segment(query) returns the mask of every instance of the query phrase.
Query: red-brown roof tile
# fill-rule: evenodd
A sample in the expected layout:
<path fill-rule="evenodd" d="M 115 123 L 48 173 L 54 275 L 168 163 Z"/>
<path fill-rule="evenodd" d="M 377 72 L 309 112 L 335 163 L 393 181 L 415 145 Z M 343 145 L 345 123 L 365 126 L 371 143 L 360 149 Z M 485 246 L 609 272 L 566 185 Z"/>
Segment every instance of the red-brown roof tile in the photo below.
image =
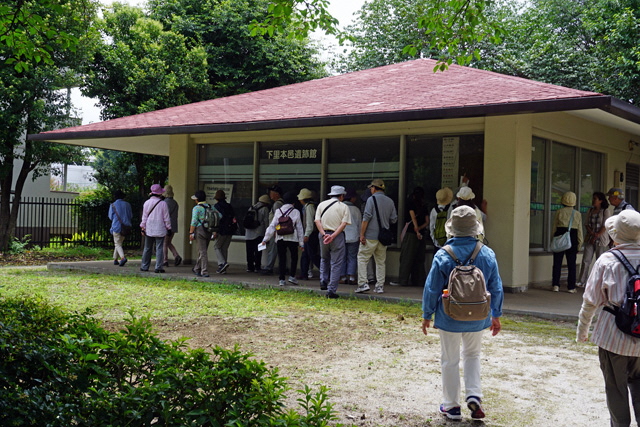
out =
<path fill-rule="evenodd" d="M 43 138 L 51 134 L 64 138 L 73 138 L 76 133 L 87 135 L 98 133 L 146 133 L 163 129 L 163 133 L 177 133 L 188 128 L 188 132 L 223 130 L 242 130 L 238 125 L 263 124 L 263 128 L 287 127 L 294 123 L 319 124 L 335 118 L 348 118 L 348 123 L 370 122 L 372 117 L 380 117 L 376 121 L 450 117 L 449 110 L 468 109 L 467 115 L 496 114 L 509 105 L 533 105 L 540 102 L 594 99 L 611 98 L 597 93 L 582 91 L 477 69 L 453 65 L 446 72 L 434 72 L 435 60 L 420 59 L 412 61 L 239 95 L 205 101 L 41 134 Z"/>

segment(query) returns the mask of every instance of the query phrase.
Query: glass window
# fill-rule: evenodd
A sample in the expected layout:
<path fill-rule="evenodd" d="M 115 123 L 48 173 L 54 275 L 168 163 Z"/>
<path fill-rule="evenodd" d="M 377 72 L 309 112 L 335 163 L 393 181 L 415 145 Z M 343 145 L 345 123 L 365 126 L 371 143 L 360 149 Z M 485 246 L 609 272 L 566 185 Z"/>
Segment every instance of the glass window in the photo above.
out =
<path fill-rule="evenodd" d="M 392 137 L 361 138 L 353 139 L 334 139 L 329 141 L 328 182 L 328 189 L 333 185 L 339 185 L 356 190 L 359 195 L 364 193 L 371 181 L 378 178 L 384 180 L 385 186 L 385 194 L 393 199 L 397 207 L 398 199 L 399 169 L 399 150 L 400 136 Z M 326 196 L 320 199 L 324 200 Z"/>
<path fill-rule="evenodd" d="M 470 179 L 469 185 L 473 190 L 476 197 L 475 201 L 479 204 L 483 197 L 484 155 L 484 142 L 483 135 L 463 135 L 459 136 L 411 136 L 407 138 L 406 183 L 406 187 L 408 194 L 418 185 L 425 189 L 426 199 L 432 208 L 436 204 L 435 193 L 444 186 L 448 186 L 455 192 L 459 186 L 461 177 L 465 175 Z"/>
<path fill-rule="evenodd" d="M 199 181 L 198 188 L 204 190 L 207 195 L 207 201 L 212 204 L 216 203 L 214 196 L 215 192 L 220 189 L 224 190 L 227 200 L 234 208 L 239 224 L 242 223 L 243 216 L 250 205 L 254 203 L 253 198 L 253 143 L 244 143 L 240 144 L 214 144 L 201 146 L 199 157 Z"/>
<path fill-rule="evenodd" d="M 602 188 L 602 158 L 601 154 L 586 150 L 581 150 L 580 189 L 579 210 L 583 215 L 583 224 L 585 224 L 586 214 L 592 203 L 593 193 L 597 191 L 602 192 L 606 194 L 607 190 Z"/>
<path fill-rule="evenodd" d="M 552 175 L 551 184 L 551 211 L 554 212 L 562 207 L 561 202 L 562 195 L 568 191 L 573 191 L 577 193 L 575 180 L 576 160 L 576 148 L 567 145 L 556 143 L 552 143 L 552 167 L 551 171 Z"/>
<path fill-rule="evenodd" d="M 530 248 L 544 248 L 549 239 L 555 212 L 562 207 L 561 200 L 563 194 L 568 191 L 576 193 L 579 205 L 575 208 L 585 215 L 591 204 L 592 195 L 594 191 L 601 191 L 603 179 L 602 167 L 603 154 L 570 146 L 552 141 L 534 137 L 532 141 L 530 218 Z"/>
<path fill-rule="evenodd" d="M 310 141 L 272 142 L 260 143 L 259 153 L 260 158 L 259 179 L 259 194 L 265 194 L 268 187 L 277 184 L 282 188 L 283 192 L 293 191 L 297 193 L 300 189 L 305 188 L 317 193 L 320 189 L 322 152 L 322 141 Z"/>
<path fill-rule="evenodd" d="M 530 212 L 530 247 L 535 248 L 543 248 L 544 244 L 544 217 L 546 201 L 545 202 L 546 154 L 546 145 L 545 141 L 539 138 L 533 138 L 531 168 L 531 189 Z"/>

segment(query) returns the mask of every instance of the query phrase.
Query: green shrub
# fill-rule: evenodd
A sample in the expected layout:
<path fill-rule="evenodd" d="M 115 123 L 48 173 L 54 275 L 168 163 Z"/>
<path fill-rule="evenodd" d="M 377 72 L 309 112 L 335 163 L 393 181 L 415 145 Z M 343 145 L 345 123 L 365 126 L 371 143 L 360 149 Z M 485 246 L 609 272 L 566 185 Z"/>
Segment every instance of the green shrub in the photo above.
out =
<path fill-rule="evenodd" d="M 308 386 L 298 392 L 303 395 L 298 400 L 300 413 L 284 406 L 285 393 L 288 389 L 285 378 L 279 376 L 277 369 L 268 369 L 264 362 L 255 360 L 237 350 L 213 349 L 213 356 L 202 350 L 188 350 L 183 340 L 165 342 L 153 335 L 150 320 L 130 315 L 121 331 L 114 333 L 105 331 L 89 312 L 68 314 L 42 301 L 31 299 L 1 299 L 0 304 L 0 426 L 123 426 L 326 426 L 336 418 L 324 387 L 314 394 Z"/>
<path fill-rule="evenodd" d="M 15 237 L 9 242 L 8 253 L 13 254 L 22 254 L 26 252 L 30 244 L 31 235 L 27 235 L 21 240 Z"/>

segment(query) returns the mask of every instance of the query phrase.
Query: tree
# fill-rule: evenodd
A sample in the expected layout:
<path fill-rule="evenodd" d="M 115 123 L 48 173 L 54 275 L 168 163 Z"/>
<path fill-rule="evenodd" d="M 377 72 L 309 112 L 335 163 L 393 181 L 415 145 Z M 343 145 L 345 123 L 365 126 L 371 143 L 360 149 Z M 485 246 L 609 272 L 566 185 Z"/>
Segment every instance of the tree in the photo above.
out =
<path fill-rule="evenodd" d="M 637 0 L 532 0 L 525 9 L 515 1 L 497 12 L 503 16 L 506 35 L 501 43 L 492 45 L 486 44 L 480 47 L 483 52 L 482 59 L 474 62 L 473 66 L 568 87 L 605 93 L 636 104 L 640 98 L 640 52 L 637 47 L 640 43 L 640 11 Z"/>
<path fill-rule="evenodd" d="M 95 34 L 90 27 L 96 10 L 92 0 L 59 1 L 55 2 L 60 7 L 48 8 L 53 2 L 20 1 L 15 4 L 20 7 L 20 14 L 31 18 L 16 18 L 15 23 L 10 26 L 12 33 L 5 35 L 0 44 L 0 58 L 10 59 L 20 57 L 25 64 L 19 68 L 16 61 L 3 61 L 0 65 L 0 106 L 0 118 L 2 125 L 0 129 L 0 241 L 0 250 L 6 250 L 14 234 L 23 188 L 29 173 L 33 172 L 33 178 L 49 173 L 51 164 L 72 161 L 82 162 L 84 158 L 81 148 L 25 140 L 25 135 L 71 125 L 69 116 L 70 110 L 66 97 L 60 90 L 74 85 L 77 81 L 75 72 L 90 50 Z M 50 57 L 46 61 L 37 55 L 20 54 L 22 48 L 15 47 L 12 41 L 32 37 L 38 42 L 38 32 L 51 26 L 56 26 L 58 33 L 67 34 L 59 40 L 54 37 L 46 41 L 46 49 L 50 49 Z M 17 158 L 23 161 L 14 183 L 14 162 Z M 77 50 L 68 40 L 78 39 Z M 6 12 L 9 6 L 3 5 L 0 9 Z M 46 17 L 41 20 L 33 18 L 35 16 Z M 40 21 L 42 27 L 34 27 Z M 12 191 L 14 196 L 11 204 Z"/>
<path fill-rule="evenodd" d="M 418 40 L 421 47 L 416 56 L 431 56 L 435 53 L 431 50 L 426 33 L 419 27 L 419 20 L 432 0 L 372 0 L 365 3 L 356 14 L 356 19 L 354 24 L 347 26 L 344 30 L 352 49 L 334 60 L 332 66 L 341 73 L 367 69 L 405 61 L 411 59 L 415 56 L 403 51 L 406 46 L 413 44 Z"/>
<path fill-rule="evenodd" d="M 145 16 L 141 8 L 116 3 L 104 11 L 104 19 L 98 23 L 106 41 L 99 45 L 93 61 L 86 70 L 82 92 L 85 96 L 98 98 L 101 109 L 101 117 L 105 120 L 152 111 L 206 99 L 210 91 L 206 71 L 206 54 L 203 47 L 190 45 L 185 37 L 173 31 L 164 31 L 162 23 Z"/>
<path fill-rule="evenodd" d="M 302 41 L 284 37 L 264 38 L 249 37 L 247 27 L 253 18 L 264 16 L 267 2 L 263 0 L 246 0 L 230 2 L 207 0 L 149 0 L 147 14 L 140 8 L 117 4 L 105 11 L 101 30 L 109 41 L 100 46 L 93 62 L 88 69 L 82 94 L 99 99 L 103 119 L 115 118 L 208 99 L 274 87 L 320 77 L 326 74 L 320 62 L 314 58 L 315 50 Z M 132 173 L 142 196 L 151 182 L 165 182 L 167 175 L 166 158 L 128 153 L 111 153 L 103 155 L 97 181 L 107 187 L 118 184 L 108 176 L 128 177 Z"/>
<path fill-rule="evenodd" d="M 299 39 L 286 37 L 289 31 L 287 27 L 282 27 L 282 33 L 271 37 L 253 37 L 248 34 L 247 28 L 252 21 L 266 18 L 268 0 L 240 0 L 234 1 L 202 0 L 149 0 L 148 5 L 151 17 L 162 22 L 166 28 L 181 34 L 189 39 L 190 43 L 201 45 L 207 53 L 208 79 L 211 89 L 211 98 L 221 97 L 259 90 L 305 81 L 326 76 L 323 65 L 316 57 L 318 50 L 309 45 L 308 39 L 304 38 Z"/>
<path fill-rule="evenodd" d="M 420 31 L 401 51 L 414 57 L 425 50 L 433 50 L 439 52 L 437 70 L 444 70 L 453 62 L 463 65 L 470 63 L 474 57 L 479 59 L 478 41 L 489 40 L 498 43 L 503 32 L 499 21 L 492 20 L 487 11 L 496 1 L 492 0 L 431 0 L 426 2 L 412 1 L 405 2 L 423 5 L 425 7 L 417 13 L 417 27 Z M 327 12 L 328 0 L 272 0 L 268 10 L 269 14 L 266 19 L 253 21 L 251 27 L 252 35 L 276 34 L 286 27 L 292 28 L 291 37 L 306 37 L 310 31 L 320 29 L 329 34 L 337 35 L 340 40 L 346 40 L 350 36 L 338 30 L 338 22 Z M 400 2 L 391 1 L 390 8 L 395 9 Z"/>
<path fill-rule="evenodd" d="M 77 19 L 81 14 L 89 18 L 95 11 L 92 2 L 83 0 L 76 2 L 72 0 L 2 0 L 0 4 L 0 42 L 3 47 L 3 58 L 6 65 L 12 65 L 17 72 L 22 72 L 41 62 L 50 65 L 55 64 L 54 55 L 61 50 L 75 51 L 81 37 L 72 29 L 60 24 L 60 19 L 64 20 L 68 18 Z"/>

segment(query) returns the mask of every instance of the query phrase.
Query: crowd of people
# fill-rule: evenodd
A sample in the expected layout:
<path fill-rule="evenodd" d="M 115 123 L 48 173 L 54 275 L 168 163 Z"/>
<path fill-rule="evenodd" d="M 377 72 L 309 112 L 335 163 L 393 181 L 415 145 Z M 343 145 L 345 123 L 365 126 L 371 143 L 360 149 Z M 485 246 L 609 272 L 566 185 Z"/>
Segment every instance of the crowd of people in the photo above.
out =
<path fill-rule="evenodd" d="M 386 260 L 388 245 L 395 242 L 394 224 L 399 223 L 395 203 L 386 193 L 386 187 L 383 179 L 374 179 L 360 195 L 355 189 L 337 185 L 332 187 L 325 200 L 318 204 L 315 192 L 307 188 L 285 193 L 278 184 L 272 185 L 246 212 L 243 222 L 246 250 L 246 271 L 269 276 L 278 271 L 278 285 L 298 285 L 299 281 L 319 277 L 321 290 L 327 290 L 327 298 L 337 298 L 338 285 L 353 285 L 355 293 L 384 293 L 385 284 L 404 286 L 424 286 L 426 278 L 425 260 L 429 242 L 437 249 L 447 240 L 444 224 L 456 206 L 468 205 L 474 209 L 481 224 L 487 215 L 474 204 L 475 195 L 465 182 L 459 189 L 454 200 L 453 191 L 447 187 L 441 189 L 434 195 L 438 203 L 431 210 L 423 187 L 415 187 L 406 202 L 406 212 L 399 244 L 401 252 L 397 281 L 387 281 Z M 210 277 L 208 258 L 209 243 L 213 242 L 217 263 L 216 274 L 226 274 L 229 268 L 228 253 L 232 238 L 239 230 L 235 209 L 227 200 L 224 190 L 216 190 L 214 203 L 208 203 L 204 190 L 197 190 L 191 198 L 196 202 L 190 214 L 189 241 L 196 244 L 198 256 L 191 271 L 198 277 Z M 144 203 L 140 226 L 144 239 L 141 271 L 149 271 L 152 255 L 156 253 L 155 273 L 163 273 L 169 264 L 168 256 L 172 254 L 175 266 L 182 264 L 182 259 L 172 241 L 178 230 L 178 203 L 174 200 L 173 187 L 155 184 L 150 187 L 149 199 Z M 109 212 L 115 244 L 114 263 L 123 266 L 128 261 L 121 246 L 125 236 L 122 226 L 131 227 L 131 207 L 121 191 L 116 191 Z M 220 219 L 214 228 L 209 227 L 206 217 L 209 210 Z M 387 243 L 382 234 L 392 239 Z M 283 228 L 290 221 L 292 226 Z"/>
<path fill-rule="evenodd" d="M 460 364 L 464 377 L 464 400 L 473 420 L 485 418 L 480 377 L 481 351 L 483 332 L 488 327 L 494 336 L 501 331 L 503 291 L 495 253 L 485 244 L 486 201 L 476 206 L 474 193 L 468 185 L 462 185 L 455 193 L 446 187 L 436 191 L 436 206 L 429 210 L 422 187 L 414 188 L 407 201 L 400 246 L 399 286 L 423 285 L 423 331 L 426 335 L 432 325 L 440 334 L 443 399 L 438 411 L 449 420 L 462 419 L 460 400 L 461 391 Z M 279 185 L 272 185 L 249 210 L 244 220 L 247 272 L 271 275 L 278 259 L 279 284 L 283 286 L 314 277 L 314 267 L 319 268 L 320 286 L 328 298 L 338 298 L 337 289 L 340 284 L 356 285 L 354 292 L 384 293 L 387 246 L 394 242 L 391 228 L 398 220 L 395 204 L 385 193 L 385 183 L 375 178 L 360 197 L 355 190 L 334 184 L 324 201 L 316 205 L 314 193 L 307 188 L 283 194 Z M 585 287 L 575 341 L 587 341 L 592 320 L 598 315 L 591 339 L 599 348 L 600 367 L 604 378 L 606 399 L 612 426 L 630 426 L 632 408 L 637 421 L 640 414 L 640 329 L 634 335 L 622 327 L 618 319 L 624 300 L 629 298 L 630 277 L 640 276 L 640 214 L 625 200 L 622 188 L 612 188 L 606 193 L 594 192 L 583 230 L 582 217 L 576 209 L 576 194 L 570 191 L 563 194 L 553 221 L 553 249 L 552 291 L 559 292 L 562 261 L 567 258 L 567 291 L 574 294 L 577 287 Z M 215 205 L 208 205 L 205 192 L 199 189 L 192 197 L 195 203 L 191 215 L 189 239 L 197 243 L 198 257 L 193 266 L 194 275 L 208 277 L 208 245 L 214 239 L 219 274 L 225 274 L 229 267 L 227 255 L 231 237 L 238 229 L 235 212 L 222 189 L 215 193 Z M 150 270 L 152 252 L 156 254 L 155 272 L 163 274 L 169 252 L 173 255 L 175 267 L 183 261 L 171 241 L 177 230 L 178 205 L 173 199 L 173 188 L 154 184 L 144 205 L 140 227 L 145 240 L 140 270 Z M 476 319 L 458 319 L 447 308 L 452 271 L 465 265 L 480 269 L 487 294 L 487 312 Z M 132 212 L 121 191 L 116 191 L 108 213 L 115 245 L 113 263 L 122 267 L 128 262 L 121 244 L 131 228 Z M 431 241 L 436 250 L 428 276 L 425 270 L 426 241 Z M 584 250 L 579 275 L 576 266 L 577 253 L 582 246 Z M 627 315 L 640 317 L 636 307 Z M 563 235 L 567 242 L 557 244 Z"/>

